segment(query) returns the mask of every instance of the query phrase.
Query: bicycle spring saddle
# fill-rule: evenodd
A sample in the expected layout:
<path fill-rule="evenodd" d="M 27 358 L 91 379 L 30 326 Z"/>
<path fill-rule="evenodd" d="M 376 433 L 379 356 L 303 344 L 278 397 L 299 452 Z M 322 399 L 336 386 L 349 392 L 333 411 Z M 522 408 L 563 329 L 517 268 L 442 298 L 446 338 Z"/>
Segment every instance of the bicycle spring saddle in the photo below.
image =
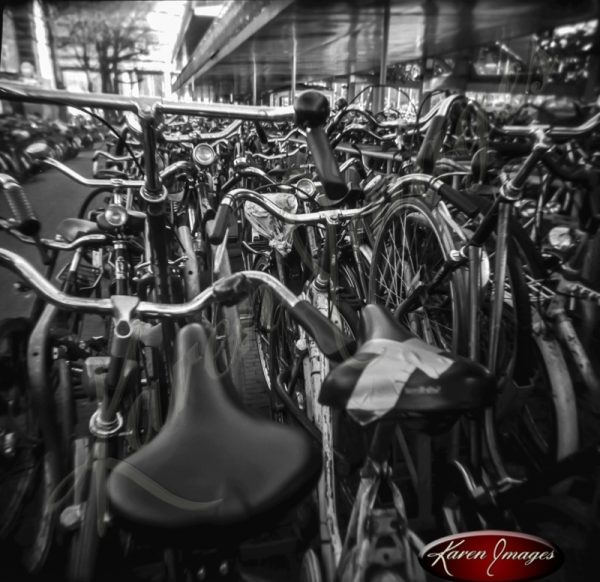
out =
<path fill-rule="evenodd" d="M 58 226 L 56 232 L 63 240 L 69 243 L 82 236 L 93 234 L 101 234 L 102 232 L 96 222 L 77 218 L 66 218 L 61 221 Z"/>
<path fill-rule="evenodd" d="M 365 425 L 384 417 L 395 417 L 407 421 L 416 429 L 431 432 L 448 429 L 462 414 L 481 409 L 492 402 L 496 393 L 496 386 L 493 378 L 484 367 L 465 358 L 452 355 L 422 341 L 394 319 L 385 309 L 377 305 L 367 305 L 362 312 L 358 335 L 359 346 L 355 354 L 331 371 L 324 381 L 319 398 L 320 403 L 334 408 L 345 409 L 358 422 Z"/>
<path fill-rule="evenodd" d="M 294 428 L 252 417 L 231 401 L 215 369 L 213 342 L 200 324 L 189 324 L 180 331 L 177 341 L 177 357 L 172 407 L 164 427 L 152 441 L 116 465 L 108 480 L 108 495 L 113 514 L 131 528 L 171 540 L 176 536 L 197 543 L 219 544 L 218 540 L 230 542 L 241 537 L 249 537 L 267 528 L 314 487 L 321 471 L 321 459 L 319 451 L 307 435 Z"/>

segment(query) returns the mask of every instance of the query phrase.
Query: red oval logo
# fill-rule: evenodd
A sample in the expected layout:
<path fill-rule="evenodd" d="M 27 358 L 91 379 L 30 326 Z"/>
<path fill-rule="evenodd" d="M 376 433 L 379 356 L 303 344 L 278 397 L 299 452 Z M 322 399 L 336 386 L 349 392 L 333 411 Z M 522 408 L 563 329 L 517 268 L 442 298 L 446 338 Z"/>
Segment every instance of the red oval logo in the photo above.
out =
<path fill-rule="evenodd" d="M 559 569 L 563 563 L 564 557 L 561 551 L 548 541 L 530 535 L 505 531 L 483 531 L 452 535 L 437 540 L 429 544 L 420 552 L 419 560 L 424 569 L 441 578 L 458 582 L 523 582 L 547 576 Z"/>

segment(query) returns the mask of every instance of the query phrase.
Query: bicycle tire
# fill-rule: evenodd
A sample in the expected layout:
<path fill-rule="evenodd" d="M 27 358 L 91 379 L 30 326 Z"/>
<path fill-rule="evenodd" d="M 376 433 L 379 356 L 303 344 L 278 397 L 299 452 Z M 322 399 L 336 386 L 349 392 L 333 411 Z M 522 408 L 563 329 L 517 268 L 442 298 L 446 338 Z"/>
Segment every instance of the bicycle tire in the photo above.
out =
<path fill-rule="evenodd" d="M 266 321 L 267 314 L 271 313 L 270 307 L 274 306 L 271 297 L 270 305 L 267 305 L 267 297 L 270 296 L 270 292 L 266 286 L 260 288 L 255 291 L 252 297 L 252 316 L 254 321 L 254 325 L 258 356 L 261 368 L 267 388 L 271 391 L 271 370 L 269 352 L 269 340 L 270 326 L 272 322 L 270 317 Z M 271 262 L 270 257 L 259 255 L 252 266 L 254 270 L 271 273 Z"/>
<path fill-rule="evenodd" d="M 15 525 L 27 494 L 32 486 L 32 481 L 36 472 L 33 452 L 31 448 L 24 448 L 15 455 L 12 463 L 6 467 L 2 465 L 0 493 L 0 540 L 6 539 L 11 533 Z M 26 318 L 9 318 L 0 322 L 0 362 L 2 366 L 3 381 L 4 389 L 13 383 L 20 398 L 27 399 L 27 384 L 26 375 L 21 371 L 26 368 L 25 361 L 26 357 L 28 337 L 31 331 L 31 325 Z M 24 406 L 20 405 L 24 413 L 20 415 L 25 426 L 33 433 L 29 436 L 37 435 L 37 426 L 30 401 Z M 10 470 L 13 464 L 17 466 L 22 463 L 24 468 L 12 474 Z"/>
<path fill-rule="evenodd" d="M 525 272 L 536 279 L 544 279 L 544 270 L 538 259 L 537 251 L 524 229 L 512 219 L 509 224 L 508 269 L 513 303 L 518 314 L 518 350 L 515 369 L 512 379 L 517 387 L 523 387 L 534 378 L 535 389 L 541 394 L 545 390 L 544 400 L 551 413 L 553 425 L 546 434 L 546 442 L 529 456 L 534 470 L 538 470 L 544 465 L 560 459 L 576 451 L 579 445 L 579 427 L 576 396 L 572 378 L 562 348 L 551 327 L 545 324 L 539 309 L 530 299 L 530 289 L 525 278 Z M 526 412 L 525 423 L 530 422 L 529 430 L 533 445 L 541 427 L 531 425 L 533 408 L 540 409 L 539 403 Z M 543 381 L 535 380 L 536 376 Z"/>
<path fill-rule="evenodd" d="M 600 317 L 600 306 L 591 301 L 581 301 L 580 309 L 582 314 L 580 325 L 582 336 L 582 340 L 589 353 L 597 352 L 600 342 L 600 333 L 599 329 Z M 586 283 L 594 290 L 600 291 L 600 230 L 598 230 L 592 239 L 589 241 L 582 267 L 582 275 Z M 600 373 L 600 366 L 595 361 L 597 373 Z"/>
<path fill-rule="evenodd" d="M 454 248 L 452 230 L 433 208 L 422 199 L 414 197 L 407 197 L 394 200 L 386 211 L 379 225 L 373 251 L 369 279 L 368 302 L 381 304 L 394 311 L 406 297 L 407 287 L 413 282 L 404 280 L 413 273 L 411 278 L 422 277 L 419 262 L 429 271 L 425 278 L 429 280 Z M 442 301 L 437 306 L 421 304 L 420 309 L 423 314 L 420 322 L 415 310 L 402 320 L 411 331 L 426 341 L 457 354 L 467 343 L 466 281 L 463 272 L 457 270 L 451 276 L 446 287 L 435 295 Z M 396 268 L 396 274 L 390 272 L 391 263 L 386 258 L 384 253 L 399 250 L 401 254 L 393 264 L 401 269 L 400 274 Z M 403 241 L 409 241 L 409 246 L 398 242 L 397 231 L 402 235 Z M 394 286 L 394 290 L 384 288 L 390 280 Z M 445 322 L 446 331 L 440 327 L 440 320 Z M 390 290 L 396 295 L 395 301 L 389 294 Z M 419 254 L 419 250 L 424 251 L 430 255 Z"/>

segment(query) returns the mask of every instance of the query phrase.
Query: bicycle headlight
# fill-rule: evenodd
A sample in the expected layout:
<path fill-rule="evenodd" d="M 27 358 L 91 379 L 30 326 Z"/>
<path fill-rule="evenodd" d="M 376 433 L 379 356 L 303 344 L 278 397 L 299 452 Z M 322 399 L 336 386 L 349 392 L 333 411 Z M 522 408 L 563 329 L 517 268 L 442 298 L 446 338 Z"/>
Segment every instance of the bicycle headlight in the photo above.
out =
<path fill-rule="evenodd" d="M 216 156 L 215 150 L 212 147 L 212 146 L 206 143 L 199 143 L 193 150 L 192 156 L 194 161 L 199 165 L 205 167 L 209 166 L 215 162 Z"/>
<path fill-rule="evenodd" d="M 316 192 L 316 187 L 314 183 L 310 179 L 306 178 L 302 178 L 296 183 L 296 187 L 301 191 L 308 196 L 314 196 Z"/>
<path fill-rule="evenodd" d="M 127 221 L 128 217 L 127 211 L 122 206 L 111 204 L 106 209 L 104 215 L 107 223 L 111 226 L 116 228 L 124 226 Z"/>

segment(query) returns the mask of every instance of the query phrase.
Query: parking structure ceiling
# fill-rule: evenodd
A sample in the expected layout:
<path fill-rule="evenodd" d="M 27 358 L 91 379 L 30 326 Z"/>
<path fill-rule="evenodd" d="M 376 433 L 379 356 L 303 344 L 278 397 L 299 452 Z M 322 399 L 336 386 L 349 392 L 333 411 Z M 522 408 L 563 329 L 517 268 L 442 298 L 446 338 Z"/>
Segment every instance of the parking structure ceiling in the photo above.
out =
<path fill-rule="evenodd" d="M 292 76 L 292 63 L 295 43 L 298 83 L 310 82 L 355 74 L 377 73 L 380 65 L 386 9 L 388 4 L 390 29 L 387 59 L 388 64 L 457 53 L 479 46 L 520 37 L 557 26 L 597 17 L 597 1 L 532 0 L 427 0 L 420 2 L 401 0 L 370 0 L 338 2 L 307 0 L 276 0 L 244 3 L 227 12 L 222 20 L 213 24 L 216 29 L 235 31 L 235 34 L 209 34 L 203 38 L 175 83 L 175 90 L 192 81 L 197 85 L 211 85 L 225 92 L 239 94 L 252 93 L 254 71 L 258 92 L 277 87 L 289 86 Z"/>

